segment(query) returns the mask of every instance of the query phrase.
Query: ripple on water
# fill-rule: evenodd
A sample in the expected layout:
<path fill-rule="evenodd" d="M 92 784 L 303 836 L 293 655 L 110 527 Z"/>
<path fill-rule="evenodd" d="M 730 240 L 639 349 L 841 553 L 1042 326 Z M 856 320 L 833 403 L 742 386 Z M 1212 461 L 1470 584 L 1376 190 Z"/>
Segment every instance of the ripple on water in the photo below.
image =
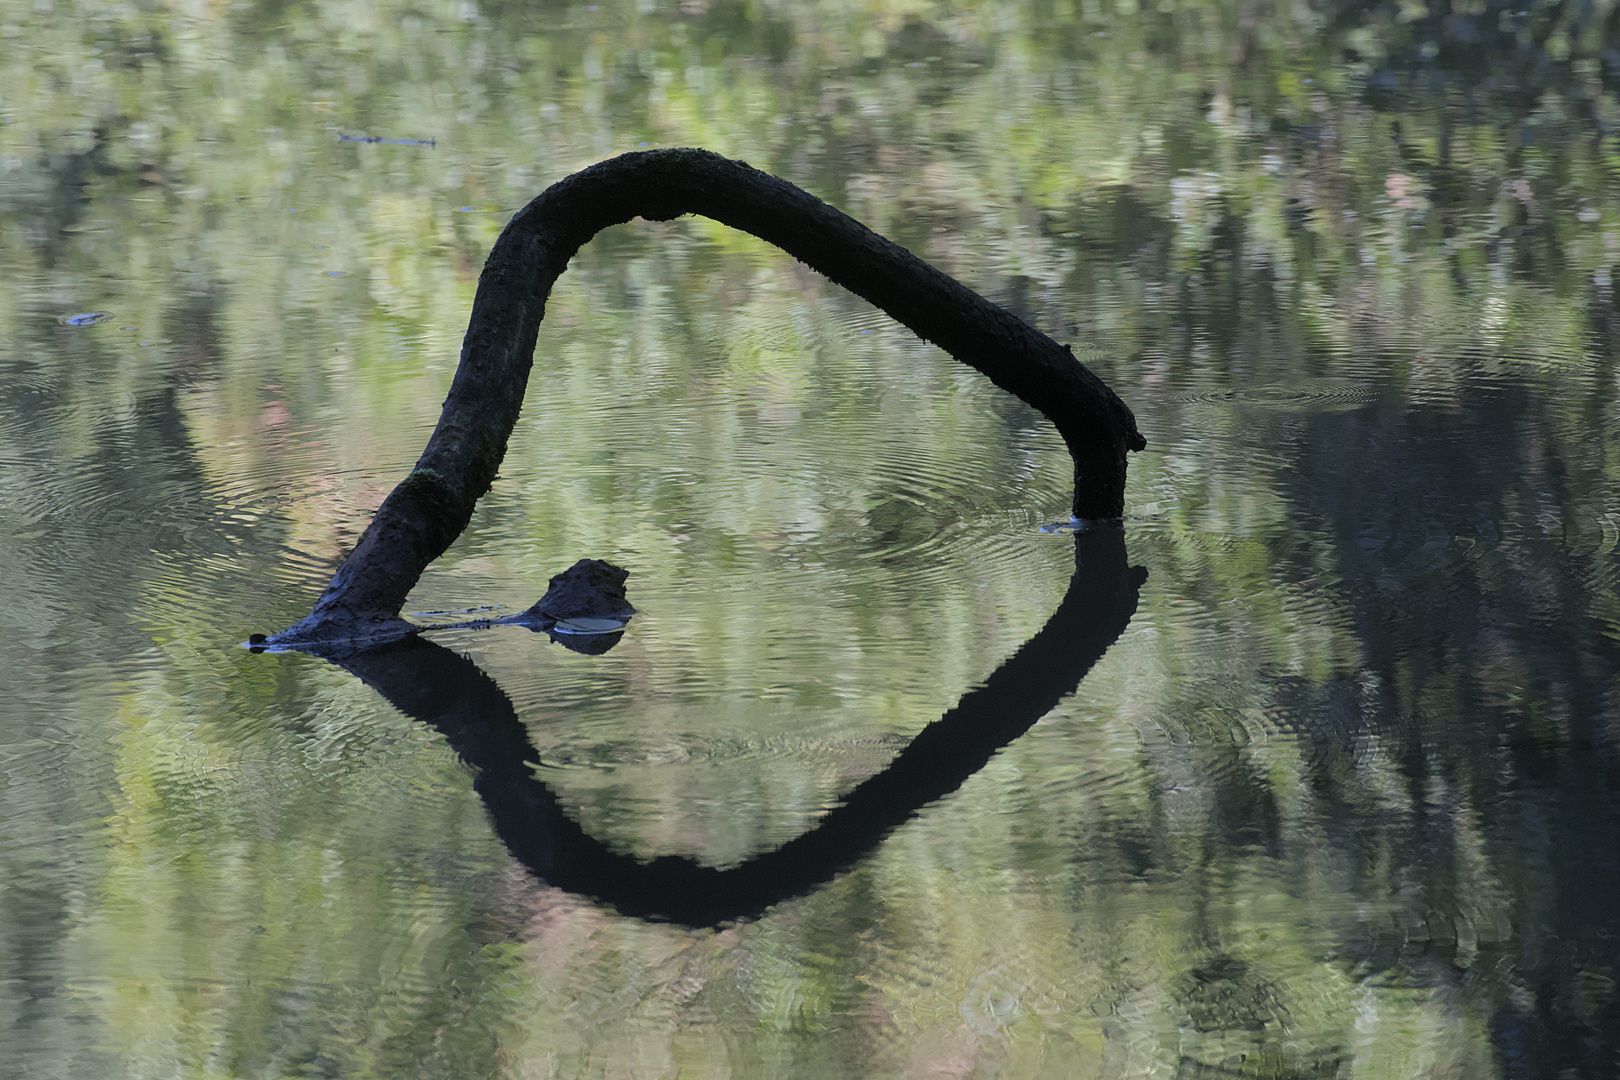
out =
<path fill-rule="evenodd" d="M 797 353 L 773 365 L 729 371 L 702 382 L 700 403 L 689 379 L 682 393 L 629 407 L 619 387 L 609 384 L 560 404 L 536 402 L 525 422 L 531 432 L 567 429 L 591 431 L 590 456 L 567 452 L 568 438 L 526 452 L 528 490 L 539 503 L 565 488 L 586 495 L 617 487 L 624 508 L 646 527 L 645 540 L 621 545 L 622 559 L 633 560 L 640 542 L 653 546 L 674 541 L 695 560 L 719 546 L 743 556 L 727 566 L 730 582 L 791 567 L 844 573 L 852 589 L 891 588 L 897 575 L 918 586 L 931 577 L 968 573 L 996 576 L 1031 533 L 1066 508 L 1069 499 L 1067 458 L 1060 440 L 1038 419 L 1033 429 L 1009 431 L 988 405 L 1003 395 L 936 351 L 916 345 L 848 350 L 832 361 L 810 353 L 794 315 L 743 330 L 744 340 Z M 858 335 L 867 324 L 910 337 L 879 311 L 855 305 L 829 334 Z M 673 596 L 714 587 L 700 575 L 660 585 Z M 955 443 L 930 440 L 927 429 L 934 419 L 961 427 Z M 828 365 L 845 388 L 829 397 L 805 381 L 822 377 Z M 476 542 L 491 553 L 503 540 L 485 536 Z M 843 582 L 823 577 L 817 587 L 838 589 Z M 897 356 L 906 370 L 895 386 Z M 849 385 L 871 389 L 851 396 Z M 502 472 L 518 476 L 515 463 Z"/>
<path fill-rule="evenodd" d="M 57 321 L 62 325 L 74 327 L 83 327 L 90 326 L 105 322 L 113 318 L 116 313 L 105 311 L 93 311 L 61 316 Z"/>
<path fill-rule="evenodd" d="M 1188 405 L 1231 405 L 1245 408 L 1283 412 L 1333 412 L 1358 410 L 1376 403 L 1380 391 L 1374 383 L 1358 380 L 1316 379 L 1271 385 L 1231 387 L 1190 390 L 1167 395 L 1165 400 Z"/>

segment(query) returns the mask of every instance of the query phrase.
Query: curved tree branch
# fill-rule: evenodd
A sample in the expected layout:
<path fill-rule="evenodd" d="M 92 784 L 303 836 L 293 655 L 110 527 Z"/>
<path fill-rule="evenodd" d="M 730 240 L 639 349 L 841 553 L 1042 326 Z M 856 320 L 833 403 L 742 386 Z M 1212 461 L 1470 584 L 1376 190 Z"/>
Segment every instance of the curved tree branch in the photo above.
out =
<path fill-rule="evenodd" d="M 1127 452 L 1145 446 L 1129 407 L 1065 348 L 887 239 L 786 181 L 706 151 L 678 149 L 632 153 L 600 163 L 559 181 L 515 215 L 497 241 L 482 272 L 460 361 L 437 426 L 414 470 L 392 491 L 307 618 L 266 642 L 276 648 L 394 636 L 413 630 L 398 614 L 423 570 L 459 536 L 494 480 L 521 408 L 540 324 L 551 288 L 578 249 L 603 228 L 639 217 L 661 221 L 695 212 L 769 241 L 858 295 L 1048 416 L 1064 438 L 1076 468 L 1073 513 L 1084 520 L 1122 517 Z"/>

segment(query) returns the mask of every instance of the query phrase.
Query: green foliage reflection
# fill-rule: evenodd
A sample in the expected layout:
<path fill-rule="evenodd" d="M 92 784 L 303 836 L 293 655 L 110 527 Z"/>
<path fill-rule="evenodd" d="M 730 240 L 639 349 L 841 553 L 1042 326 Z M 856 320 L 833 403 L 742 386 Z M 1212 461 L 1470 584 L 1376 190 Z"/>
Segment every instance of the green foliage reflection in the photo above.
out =
<path fill-rule="evenodd" d="M 1616 705 L 1620 202 L 1615 4 L 980 3 L 150 4 L 0 2 L 0 551 L 0 669 L 14 713 L 5 735 L 2 1058 L 40 1075 L 410 1075 L 1607 1076 L 1615 1059 Z M 1153 448 L 1135 464 L 1131 556 L 1153 570 L 1133 627 L 1074 699 L 846 877 L 758 922 L 707 936 L 625 921 L 533 886 L 513 870 L 446 747 L 330 668 L 250 660 L 228 646 L 300 613 L 365 514 L 419 450 L 454 361 L 477 270 L 506 213 L 572 168 L 642 145 L 708 145 L 814 190 L 1077 347 L 1138 411 Z M 1032 528 L 1062 511 L 1061 451 L 1028 414 L 747 239 L 686 221 L 603 236 L 558 292 L 505 482 L 424 589 L 423 606 L 534 599 L 549 574 L 587 553 L 631 563 L 650 618 L 611 660 L 588 667 L 509 640 L 460 640 L 508 687 L 580 820 L 621 850 L 732 864 L 793 836 L 1039 626 L 1067 571 Z M 59 317 L 96 310 L 112 320 L 70 328 Z"/>

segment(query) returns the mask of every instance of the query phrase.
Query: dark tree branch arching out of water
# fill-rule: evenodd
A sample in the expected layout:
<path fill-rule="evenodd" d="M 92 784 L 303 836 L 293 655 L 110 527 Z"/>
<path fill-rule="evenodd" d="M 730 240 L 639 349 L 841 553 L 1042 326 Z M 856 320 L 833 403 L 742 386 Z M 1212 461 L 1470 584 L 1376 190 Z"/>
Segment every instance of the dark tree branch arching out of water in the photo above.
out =
<path fill-rule="evenodd" d="M 470 521 L 476 502 L 492 486 L 521 409 L 546 300 L 573 255 L 600 230 L 638 216 L 659 221 L 696 213 L 765 239 L 869 302 L 1048 416 L 1062 435 L 1075 462 L 1074 516 L 1085 520 L 1122 517 L 1127 453 L 1145 446 L 1130 409 L 1064 347 L 895 244 L 786 181 L 706 151 L 681 149 L 633 153 L 609 160 L 559 181 L 514 216 L 496 243 L 481 275 L 460 362 L 437 426 L 415 468 L 389 495 L 309 615 L 267 643 L 280 648 L 396 636 L 415 629 L 398 615 L 423 570 L 450 546 Z"/>

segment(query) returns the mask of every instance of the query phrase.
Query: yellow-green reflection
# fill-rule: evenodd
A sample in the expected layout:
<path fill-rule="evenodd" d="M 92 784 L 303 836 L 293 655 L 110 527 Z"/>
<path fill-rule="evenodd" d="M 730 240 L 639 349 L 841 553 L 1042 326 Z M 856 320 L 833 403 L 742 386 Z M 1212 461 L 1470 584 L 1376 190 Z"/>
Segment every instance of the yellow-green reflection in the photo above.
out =
<path fill-rule="evenodd" d="M 8 695 L 0 863 L 0 1055 L 26 1076 L 1607 1076 L 1615 1059 L 1617 662 L 1615 288 L 1620 232 L 1612 4 L 1340 7 L 1216 4 L 47 5 L 0 3 L 0 682 Z M 846 209 L 1079 348 L 1137 410 L 1152 445 L 1132 466 L 1130 548 L 1151 574 L 1132 625 L 1073 699 L 846 875 L 748 925 L 706 933 L 632 921 L 528 880 L 495 839 L 467 774 L 443 741 L 331 666 L 241 654 L 234 643 L 301 615 L 374 504 L 416 456 L 449 378 L 480 261 L 509 212 L 570 169 L 640 145 L 701 144 L 782 174 Z M 550 305 L 528 407 L 500 482 L 470 532 L 422 584 L 419 608 L 529 603 L 579 555 L 624 563 L 642 616 L 612 655 L 578 658 L 514 632 L 454 637 L 510 694 L 563 801 L 619 850 L 730 865 L 794 837 L 1036 631 L 1064 589 L 1073 541 L 1035 531 L 1067 505 L 1062 449 L 1034 416 L 752 240 L 689 221 L 625 227 L 588 248 Z"/>

